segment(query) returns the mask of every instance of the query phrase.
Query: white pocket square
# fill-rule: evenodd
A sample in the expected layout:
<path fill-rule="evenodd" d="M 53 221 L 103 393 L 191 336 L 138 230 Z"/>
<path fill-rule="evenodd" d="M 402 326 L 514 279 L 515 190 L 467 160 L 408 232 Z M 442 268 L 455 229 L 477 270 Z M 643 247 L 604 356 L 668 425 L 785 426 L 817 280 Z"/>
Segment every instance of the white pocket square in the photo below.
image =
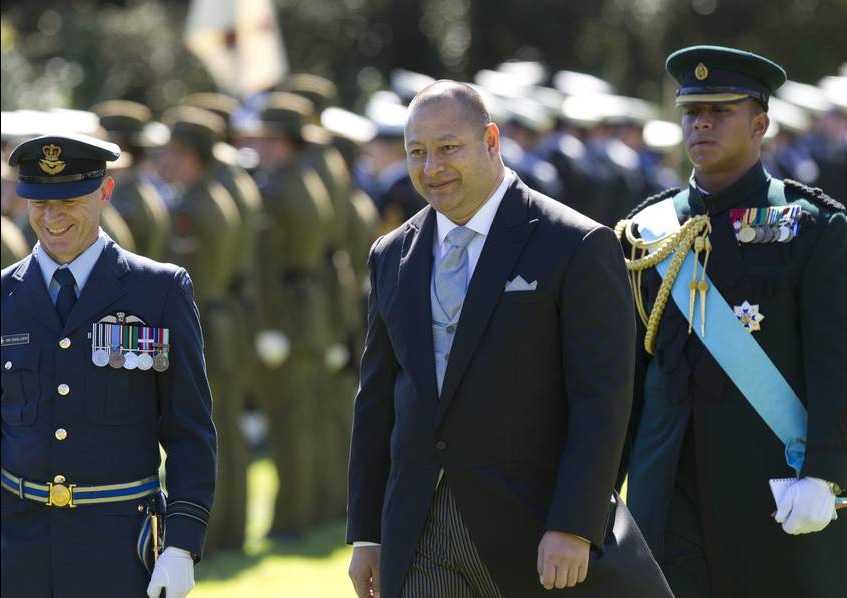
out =
<path fill-rule="evenodd" d="M 518 275 L 512 280 L 508 282 L 505 287 L 505 292 L 524 291 L 534 291 L 537 287 L 537 280 L 528 283 L 522 276 Z"/>

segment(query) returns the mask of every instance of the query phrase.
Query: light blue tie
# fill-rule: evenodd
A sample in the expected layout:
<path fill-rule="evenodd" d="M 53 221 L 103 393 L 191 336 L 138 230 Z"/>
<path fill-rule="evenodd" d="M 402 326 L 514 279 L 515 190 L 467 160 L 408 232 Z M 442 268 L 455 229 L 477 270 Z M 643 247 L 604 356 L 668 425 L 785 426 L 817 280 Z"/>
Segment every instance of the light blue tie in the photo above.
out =
<path fill-rule="evenodd" d="M 431 287 L 432 323 L 436 371 L 439 395 L 441 392 L 450 352 L 468 283 L 468 259 L 467 246 L 477 233 L 467 227 L 459 226 L 450 231 L 446 236 L 445 241 L 450 247 L 442 258 L 435 273 Z"/>

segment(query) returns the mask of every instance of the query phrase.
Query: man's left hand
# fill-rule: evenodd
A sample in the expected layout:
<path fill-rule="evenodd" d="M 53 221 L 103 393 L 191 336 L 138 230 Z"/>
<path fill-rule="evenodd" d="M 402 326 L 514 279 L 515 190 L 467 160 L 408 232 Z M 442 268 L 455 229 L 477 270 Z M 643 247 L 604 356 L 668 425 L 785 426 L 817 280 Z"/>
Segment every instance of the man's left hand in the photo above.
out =
<path fill-rule="evenodd" d="M 811 533 L 821 531 L 833 520 L 837 519 L 835 507 L 834 495 L 825 481 L 814 477 L 804 477 L 789 487 L 781 498 L 775 517 L 776 521 L 781 524 L 786 533 L 794 535 Z"/>
<path fill-rule="evenodd" d="M 147 589 L 147 593 L 150 598 L 159 598 L 162 590 L 166 591 L 167 598 L 185 598 L 194 586 L 194 563 L 191 554 L 187 551 L 169 545 L 158 558 L 152 573 L 150 582 Z"/>
<path fill-rule="evenodd" d="M 563 532 L 547 531 L 542 538 L 538 549 L 537 568 L 540 578 L 540 582 L 545 589 L 573 587 L 586 580 L 588 568 L 590 543 L 583 538 Z"/>

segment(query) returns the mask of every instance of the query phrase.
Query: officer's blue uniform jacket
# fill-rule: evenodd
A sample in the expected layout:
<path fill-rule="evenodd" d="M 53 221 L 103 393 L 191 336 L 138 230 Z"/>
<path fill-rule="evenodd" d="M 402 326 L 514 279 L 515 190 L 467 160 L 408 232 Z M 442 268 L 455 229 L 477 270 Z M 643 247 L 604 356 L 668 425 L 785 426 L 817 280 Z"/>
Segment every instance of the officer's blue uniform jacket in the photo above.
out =
<path fill-rule="evenodd" d="M 43 484 L 63 475 L 68 484 L 93 485 L 125 483 L 156 475 L 160 465 L 160 443 L 167 455 L 165 483 L 168 497 L 165 545 L 182 548 L 200 557 L 215 481 L 216 438 L 211 416 L 211 399 L 203 356 L 203 342 L 189 274 L 181 267 L 158 263 L 123 250 L 109 238 L 63 328 L 49 296 L 39 264 L 31 255 L 2 271 L 2 467 L 18 477 Z M 26 499 L 2 489 L 2 595 L 42 597 L 119 596 L 144 596 L 149 574 L 136 555 L 136 540 L 145 516 L 143 499 L 59 509 Z M 92 363 L 91 324 L 119 312 L 139 317 L 145 325 L 170 329 L 170 367 L 164 371 L 98 367 Z"/>

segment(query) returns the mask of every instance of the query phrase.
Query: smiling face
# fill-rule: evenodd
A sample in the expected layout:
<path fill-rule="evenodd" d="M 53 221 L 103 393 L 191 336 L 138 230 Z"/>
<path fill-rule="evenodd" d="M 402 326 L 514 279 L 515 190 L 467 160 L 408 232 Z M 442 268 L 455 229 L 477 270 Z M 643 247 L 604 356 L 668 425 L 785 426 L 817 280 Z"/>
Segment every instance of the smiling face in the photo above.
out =
<path fill-rule="evenodd" d="M 432 207 L 458 224 L 465 224 L 496 189 L 505 174 L 500 154 L 499 130 L 495 124 L 474 118 L 462 101 L 447 95 L 436 95 L 411 105 L 405 131 L 405 142 L 409 174 L 415 188 Z"/>
<path fill-rule="evenodd" d="M 61 265 L 69 263 L 89 247 L 96 239 L 99 233 L 100 213 L 108 201 L 114 184 L 113 180 L 107 176 L 100 188 L 90 194 L 72 199 L 54 200 L 28 200 L 30 224 L 43 248 L 52 259 Z"/>
<path fill-rule="evenodd" d="M 739 103 L 691 104 L 683 106 L 682 125 L 686 152 L 695 169 L 695 176 L 700 183 L 712 183 L 712 188 L 706 188 L 713 192 L 724 186 L 740 177 L 754 165 L 759 157 L 761 142 L 769 123 L 767 115 L 755 101 L 746 101 Z"/>

